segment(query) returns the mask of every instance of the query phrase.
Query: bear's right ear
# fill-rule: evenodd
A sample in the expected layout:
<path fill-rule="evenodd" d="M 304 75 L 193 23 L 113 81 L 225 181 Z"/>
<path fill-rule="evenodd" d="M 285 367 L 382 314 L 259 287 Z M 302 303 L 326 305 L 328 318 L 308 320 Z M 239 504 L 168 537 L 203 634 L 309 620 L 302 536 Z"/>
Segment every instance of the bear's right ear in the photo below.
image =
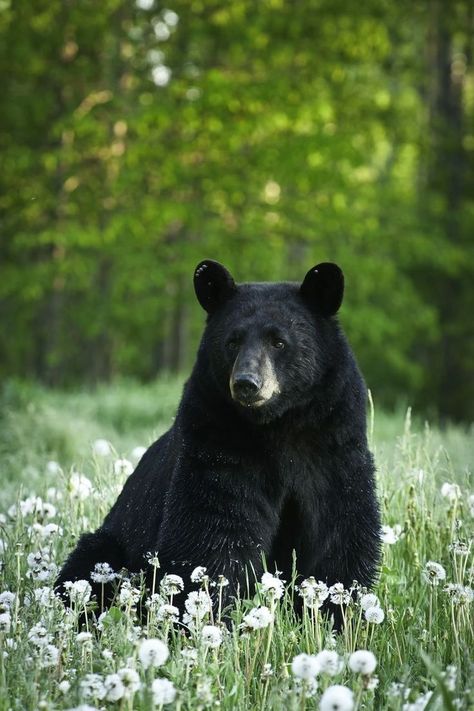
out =
<path fill-rule="evenodd" d="M 217 308 L 233 294 L 236 288 L 235 282 L 230 274 L 222 265 L 215 261 L 211 260 L 206 260 L 199 263 L 194 274 L 194 287 L 197 298 L 202 307 L 210 314 L 214 312 Z"/>
<path fill-rule="evenodd" d="M 338 311 L 342 303 L 344 288 L 344 278 L 342 270 L 335 263 L 321 263 L 309 270 L 300 288 L 300 293 L 308 304 L 310 308 L 324 316 L 332 316 Z"/>

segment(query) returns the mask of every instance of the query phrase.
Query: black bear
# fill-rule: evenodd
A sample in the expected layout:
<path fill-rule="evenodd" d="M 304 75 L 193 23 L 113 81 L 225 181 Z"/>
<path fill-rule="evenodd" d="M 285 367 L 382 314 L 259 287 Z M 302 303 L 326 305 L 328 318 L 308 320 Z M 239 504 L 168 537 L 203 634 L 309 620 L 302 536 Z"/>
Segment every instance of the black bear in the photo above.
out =
<path fill-rule="evenodd" d="M 332 584 L 339 581 L 347 587 L 355 580 L 367 587 L 373 582 L 379 560 L 380 524 L 374 477 L 374 466 L 366 438 L 366 386 L 335 316 L 342 302 L 344 283 L 342 271 L 333 263 L 322 263 L 309 270 L 301 285 L 292 283 L 235 283 L 226 268 L 208 259 L 197 266 L 194 276 L 196 296 L 209 315 L 192 374 L 187 381 L 173 426 L 148 449 L 98 531 L 82 536 L 63 568 L 56 584 L 60 590 L 67 580 L 88 579 L 96 563 L 108 562 L 114 570 L 147 571 L 146 552 L 157 552 L 160 564 L 159 575 L 173 572 L 183 577 L 189 587 L 189 575 L 196 566 L 206 566 L 209 577 L 225 576 L 231 584 L 224 590 L 232 597 L 245 582 L 247 573 L 261 575 L 264 555 L 269 570 L 279 569 L 287 580 L 291 577 L 294 550 L 299 574 Z M 92 585 L 99 598 L 99 585 Z"/>

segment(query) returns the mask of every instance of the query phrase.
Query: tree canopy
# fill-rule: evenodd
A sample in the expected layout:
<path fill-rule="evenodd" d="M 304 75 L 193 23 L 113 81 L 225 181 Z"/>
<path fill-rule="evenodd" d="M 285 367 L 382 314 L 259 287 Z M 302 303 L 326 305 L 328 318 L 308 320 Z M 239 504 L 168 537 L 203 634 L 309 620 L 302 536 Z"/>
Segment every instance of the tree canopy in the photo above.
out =
<path fill-rule="evenodd" d="M 451 418 L 472 419 L 474 403 L 472 317 L 474 309 L 474 76 L 472 63 L 474 12 L 468 0 L 420 2 L 369 0 L 356 6 L 347 0 L 232 0 L 168 0 L 101 0 L 0 0 L 0 71 L 3 101 L 0 116 L 0 320 L 0 374 L 6 376 L 33 377 L 55 385 L 127 375 L 149 378 L 162 370 L 189 368 L 204 319 L 191 293 L 194 264 L 207 256 L 224 262 L 238 280 L 301 280 L 309 267 L 320 261 L 337 261 L 346 273 L 347 292 L 341 318 L 376 400 L 388 406 L 402 398 Z"/>

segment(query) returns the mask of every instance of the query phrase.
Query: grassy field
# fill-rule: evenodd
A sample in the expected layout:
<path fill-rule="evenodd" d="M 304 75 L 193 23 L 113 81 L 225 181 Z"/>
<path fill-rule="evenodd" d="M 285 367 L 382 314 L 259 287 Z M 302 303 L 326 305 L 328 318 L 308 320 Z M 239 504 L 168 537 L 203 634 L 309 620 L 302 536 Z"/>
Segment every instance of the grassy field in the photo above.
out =
<path fill-rule="evenodd" d="M 135 616 L 138 581 L 122 582 L 115 607 L 97 620 L 86 590 L 77 591 L 69 611 L 50 593 L 55 572 L 81 532 L 98 526 L 139 454 L 136 448 L 146 446 L 170 426 L 183 382 L 165 378 L 146 387 L 126 382 L 88 392 L 50 392 L 32 385 L 6 384 L 0 400 L 0 711 L 12 709 L 228 709 L 246 711 L 250 709 L 382 709 L 401 710 L 474 708 L 473 535 L 474 521 L 473 440 L 472 432 L 453 427 L 438 431 L 404 412 L 390 415 L 377 412 L 369 431 L 376 458 L 385 532 L 383 565 L 373 601 L 360 592 L 346 611 L 347 623 L 343 634 L 333 635 L 328 621 L 319 614 L 312 580 L 298 588 L 267 575 L 253 600 L 237 600 L 231 614 L 234 624 L 230 632 L 206 611 L 207 592 L 212 582 L 204 577 L 195 587 L 201 588 L 200 609 L 190 600 L 186 632 L 172 609 L 175 594 L 169 587 L 151 600 L 146 622 Z M 290 602 L 293 595 L 305 596 L 304 618 L 295 620 Z M 76 622 L 86 609 L 86 621 L 81 631 Z"/>

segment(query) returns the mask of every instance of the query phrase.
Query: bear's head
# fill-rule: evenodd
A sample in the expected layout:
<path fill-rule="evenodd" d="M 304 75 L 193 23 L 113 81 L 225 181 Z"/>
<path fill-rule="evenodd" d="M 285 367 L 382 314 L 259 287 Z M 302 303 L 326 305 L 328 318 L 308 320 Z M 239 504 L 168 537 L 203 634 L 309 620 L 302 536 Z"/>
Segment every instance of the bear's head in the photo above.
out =
<path fill-rule="evenodd" d="M 343 272 L 334 263 L 321 263 L 309 270 L 301 284 L 289 283 L 250 283 L 236 284 L 229 272 L 220 264 L 207 259 L 197 266 L 194 276 L 194 285 L 198 301 L 209 315 L 199 354 L 207 359 L 210 372 L 219 390 L 244 415 L 258 423 L 269 422 L 293 407 L 302 405 L 310 400 L 340 356 L 342 335 L 334 318 L 342 302 L 344 287 Z"/>

